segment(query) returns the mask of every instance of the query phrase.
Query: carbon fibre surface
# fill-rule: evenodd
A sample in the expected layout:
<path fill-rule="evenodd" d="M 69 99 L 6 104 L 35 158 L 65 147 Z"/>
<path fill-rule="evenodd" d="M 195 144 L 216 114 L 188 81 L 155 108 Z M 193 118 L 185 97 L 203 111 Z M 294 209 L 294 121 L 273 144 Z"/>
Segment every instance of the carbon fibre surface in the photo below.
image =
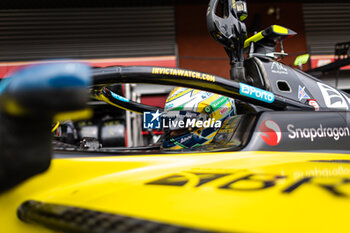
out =
<path fill-rule="evenodd" d="M 51 229 L 65 232 L 84 233 L 101 233 L 105 232 L 112 233 L 121 233 L 125 232 L 132 233 L 203 233 L 209 233 L 209 231 L 198 230 L 179 226 L 166 224 L 158 222 L 146 220 L 119 215 L 107 213 L 86 209 L 68 206 L 32 201 L 26 201 L 18 208 L 18 216 L 21 220 L 29 223 L 33 223 L 41 225 Z"/>

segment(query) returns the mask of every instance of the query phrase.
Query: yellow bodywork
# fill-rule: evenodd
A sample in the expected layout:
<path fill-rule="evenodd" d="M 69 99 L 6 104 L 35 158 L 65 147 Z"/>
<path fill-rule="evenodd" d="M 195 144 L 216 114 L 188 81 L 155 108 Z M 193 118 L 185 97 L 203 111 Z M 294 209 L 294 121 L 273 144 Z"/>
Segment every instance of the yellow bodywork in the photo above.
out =
<path fill-rule="evenodd" d="M 275 33 L 282 34 L 288 34 L 288 29 L 284 27 L 277 25 L 273 25 L 273 30 Z"/>
<path fill-rule="evenodd" d="M 260 32 L 252 36 L 245 40 L 244 44 L 244 48 L 248 48 L 246 47 L 250 46 L 251 41 L 252 42 L 256 42 L 264 38 L 264 35 L 263 37 L 262 32 Z"/>
<path fill-rule="evenodd" d="M 16 215 L 17 208 L 26 200 L 33 200 L 84 208 L 195 228 L 223 232 L 262 232 L 266 233 L 325 232 L 349 232 L 348 219 L 348 211 L 350 207 L 350 156 L 345 154 L 274 152 L 219 152 L 215 153 L 200 153 L 136 156 L 95 157 L 81 158 L 66 158 L 54 159 L 48 171 L 31 179 L 0 196 L 0 221 L 3 232 L 52 232 L 44 227 L 21 222 Z"/>

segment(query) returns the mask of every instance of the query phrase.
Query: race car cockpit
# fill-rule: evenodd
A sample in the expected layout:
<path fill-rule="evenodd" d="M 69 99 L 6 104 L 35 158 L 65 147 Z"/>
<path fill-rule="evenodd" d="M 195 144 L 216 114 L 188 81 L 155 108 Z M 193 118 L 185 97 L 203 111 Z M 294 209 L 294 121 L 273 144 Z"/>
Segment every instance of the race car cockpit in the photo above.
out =
<path fill-rule="evenodd" d="M 284 51 L 276 52 L 276 44 L 295 33 L 288 29 L 275 25 L 247 39 L 243 21 L 247 14 L 245 1 L 211 0 L 208 7 L 207 20 L 210 35 L 225 48 L 231 63 L 230 80 L 212 74 L 172 67 L 126 66 L 94 68 L 79 62 L 57 61 L 29 66 L 8 75 L 0 84 L 0 218 L 4 232 L 135 232 L 192 232 L 348 232 L 346 211 L 350 195 L 350 157 L 350 95 L 298 70 L 293 69 L 277 61 L 276 57 L 285 55 Z M 120 85 L 131 83 L 178 86 L 169 96 L 163 108 L 146 105 L 124 97 Z M 145 129 L 163 134 L 158 141 L 139 147 L 115 146 L 124 140 L 125 130 L 122 125 L 125 110 L 140 113 L 144 121 L 138 125 L 137 130 Z M 98 100 L 103 104 L 90 105 L 90 99 Z M 218 7 L 223 11 L 217 16 Z"/>
<path fill-rule="evenodd" d="M 141 114 L 152 112 L 166 112 L 166 109 L 146 105 L 132 101 L 111 90 L 110 85 L 130 83 L 158 84 L 184 87 L 225 96 L 235 100 L 235 115 L 224 120 L 222 126 L 209 144 L 189 148 L 193 151 L 240 150 L 289 150 L 296 147 L 300 150 L 324 150 L 329 149 L 348 150 L 346 139 L 350 136 L 348 126 L 350 99 L 348 94 L 329 85 L 303 72 L 280 63 L 277 58 L 286 56 L 283 46 L 283 40 L 296 34 L 293 30 L 277 25 L 273 25 L 246 39 L 246 29 L 243 21 L 248 15 L 245 1 L 227 1 L 211 0 L 208 5 L 207 22 L 209 34 L 219 43 L 223 46 L 229 57 L 231 66 L 230 74 L 231 80 L 225 79 L 211 74 L 171 67 L 160 67 L 132 66 L 97 68 L 93 69 L 93 85 L 90 92 L 94 98 L 116 107 Z M 146 150 L 166 152 L 166 148 L 161 146 L 164 135 L 158 143 L 144 147 L 130 148 L 117 148 L 122 151 Z M 99 141 L 85 139 L 85 144 L 79 148 L 93 148 L 107 152 L 109 148 L 101 148 Z M 277 44 L 280 44 L 281 52 L 276 52 Z M 178 150 L 190 149 L 177 145 Z M 317 143 L 314 142 L 317 137 Z"/>
<path fill-rule="evenodd" d="M 11 157 L 14 162 L 13 169 L 3 169 L 13 173 L 26 167 L 28 163 L 33 163 L 32 170 L 23 170 L 20 176 L 13 176 L 16 180 L 7 180 L 10 186 L 19 182 L 27 177 L 45 170 L 49 166 L 51 153 L 51 131 L 56 131 L 60 125 L 56 122 L 69 119 L 70 123 L 65 125 L 65 129 L 74 135 L 77 129 L 71 121 L 91 117 L 91 110 L 67 114 L 62 112 L 79 110 L 85 106 L 87 94 L 98 100 L 103 101 L 117 108 L 140 113 L 145 117 L 146 113 L 152 115 L 150 122 L 160 117 L 164 109 L 146 105 L 129 100 L 116 92 L 110 85 L 133 83 L 169 85 L 193 89 L 222 96 L 222 100 L 232 99 L 236 103 L 231 108 L 221 102 L 219 114 L 235 112 L 224 117 L 220 126 L 214 126 L 215 134 L 210 135 L 210 143 L 194 144 L 188 148 L 178 145 L 175 151 L 200 152 L 245 151 L 309 151 L 326 152 L 330 150 L 349 153 L 350 149 L 349 141 L 350 133 L 350 95 L 331 86 L 309 75 L 278 62 L 275 58 L 285 55 L 284 51 L 276 52 L 276 44 L 295 33 L 291 30 L 278 25 L 274 25 L 247 39 L 244 20 L 247 15 L 245 1 L 227 1 L 211 0 L 208 7 L 207 22 L 210 35 L 224 47 L 229 57 L 231 66 L 230 74 L 231 80 L 207 73 L 171 67 L 127 66 L 96 68 L 91 71 L 83 64 L 60 62 L 29 67 L 12 74 L 1 82 L 0 89 L 1 121 L 0 136 L 7 139 L 0 142 L 1 160 L 5 160 Z M 106 123 L 100 132 L 95 126 L 82 126 L 89 134 L 100 135 L 103 130 L 109 134 L 101 140 L 94 138 L 78 138 L 78 142 L 67 143 L 60 137 L 52 142 L 56 157 L 100 155 L 111 155 L 115 156 L 141 154 L 175 153 L 160 144 L 166 140 L 166 134 L 156 143 L 139 147 L 113 147 L 113 141 L 122 140 L 124 135 L 116 139 L 112 136 L 117 132 L 124 132 L 123 129 L 111 129 Z M 185 125 L 186 128 L 200 129 L 204 126 Z M 223 10 L 220 16 L 216 14 L 219 4 Z M 16 162 L 19 157 L 28 158 L 20 163 Z"/>

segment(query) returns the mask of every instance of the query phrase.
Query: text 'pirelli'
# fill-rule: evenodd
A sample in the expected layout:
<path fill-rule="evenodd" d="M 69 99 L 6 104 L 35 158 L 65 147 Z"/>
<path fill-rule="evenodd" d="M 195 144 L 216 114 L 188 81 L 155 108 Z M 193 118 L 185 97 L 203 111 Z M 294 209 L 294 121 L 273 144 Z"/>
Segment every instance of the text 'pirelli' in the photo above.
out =
<path fill-rule="evenodd" d="M 171 75 L 177 76 L 188 77 L 197 79 L 204 80 L 212 82 L 215 82 L 215 76 L 213 75 L 206 74 L 197 72 L 179 69 L 165 68 L 152 68 L 152 74 Z"/>

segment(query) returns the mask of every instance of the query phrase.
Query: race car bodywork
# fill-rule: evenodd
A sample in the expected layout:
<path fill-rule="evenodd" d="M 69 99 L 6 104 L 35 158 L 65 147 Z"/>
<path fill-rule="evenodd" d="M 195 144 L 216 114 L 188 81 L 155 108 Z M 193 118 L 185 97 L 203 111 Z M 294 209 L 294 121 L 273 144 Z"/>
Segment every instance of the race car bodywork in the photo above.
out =
<path fill-rule="evenodd" d="M 6 232 L 48 232 L 52 229 L 68 232 L 162 232 L 158 229 L 167 229 L 171 232 L 326 232 L 348 232 L 346 211 L 349 204 L 350 191 L 349 187 L 350 159 L 347 154 L 278 152 L 217 152 L 210 153 L 134 156 L 117 157 L 113 156 L 85 157 L 81 154 L 75 154 L 71 157 L 53 159 L 51 167 L 45 174 L 38 175 L 16 188 L 2 195 L 0 199 L 1 210 L 0 214 L 1 224 Z M 73 215 L 69 207 L 79 208 L 77 214 Z M 18 215 L 25 223 L 18 219 L 16 214 L 18 208 Z M 95 215 L 89 211 L 98 211 Z"/>
<path fill-rule="evenodd" d="M 275 95 L 276 102 L 269 104 L 258 99 L 251 98 L 240 94 L 240 84 L 214 76 L 215 81 L 198 79 L 196 74 L 195 77 L 182 77 L 191 80 L 191 85 L 204 82 L 211 82 L 201 87 L 246 100 L 283 111 L 266 110 L 249 112 L 228 118 L 215 137 L 212 144 L 205 147 L 177 152 L 163 151 L 156 147 L 136 148 L 103 149 L 87 151 L 72 147 L 57 147 L 49 170 L 0 195 L 0 222 L 7 232 L 50 232 L 54 231 L 73 232 L 287 232 L 347 232 L 346 209 L 349 202 L 350 164 L 348 139 L 350 135 L 348 122 L 349 112 L 341 110 L 335 111 L 327 108 L 326 103 L 320 106 L 325 111 L 313 111 L 314 108 L 301 102 Z M 136 71 L 148 68 L 119 67 L 110 69 L 95 78 L 96 85 L 106 82 L 121 81 L 129 82 L 128 77 L 134 77 L 139 83 L 147 79 L 147 74 L 141 75 Z M 181 81 L 181 77 L 163 75 L 148 76 L 150 82 L 164 82 L 167 78 L 176 83 Z M 346 98 L 345 94 L 336 90 L 339 96 Z M 293 111 L 282 110 L 291 107 Z M 308 110 L 302 112 L 298 108 Z"/>
<path fill-rule="evenodd" d="M 16 75 L 0 85 L 0 123 L 8 119 L 17 130 L 12 132 L 12 125 L 0 124 L 0 151 L 0 178 L 6 181 L 14 179 L 8 186 L 0 183 L 1 191 L 8 190 L 0 195 L 0 223 L 4 232 L 147 232 L 245 232 L 249 233 L 306 232 L 348 232 L 347 216 L 350 194 L 350 127 L 349 120 L 350 96 L 344 92 L 274 60 L 275 41 L 290 36 L 293 31 L 274 25 L 244 42 L 246 34 L 245 25 L 241 22 L 247 15 L 242 1 L 220 1 L 228 10 L 222 18 L 214 15 L 219 0 L 210 0 L 207 17 L 210 35 L 224 46 L 231 59 L 231 80 L 195 71 L 163 67 L 111 67 L 95 69 L 90 76 L 89 69 L 81 64 L 63 64 L 37 69 L 22 83 L 20 76 Z M 90 88 L 92 96 L 121 108 L 141 113 L 160 109 L 133 102 L 112 92 L 108 84 L 143 83 L 177 85 L 211 92 L 236 99 L 238 115 L 227 118 L 210 145 L 179 151 L 166 151 L 155 145 L 139 148 L 101 148 L 97 147 L 90 150 L 57 142 L 50 168 L 40 175 L 49 165 L 51 157 L 50 126 L 57 112 L 81 109 L 85 106 L 86 89 Z M 243 48 L 256 44 L 255 55 L 244 60 Z M 28 166 L 38 166 L 38 170 L 21 173 Z M 27 92 L 27 85 L 35 88 Z M 17 141 L 21 142 L 21 147 L 16 146 Z M 47 105 L 41 105 L 42 98 Z M 72 98 L 78 93 L 80 98 Z"/>

